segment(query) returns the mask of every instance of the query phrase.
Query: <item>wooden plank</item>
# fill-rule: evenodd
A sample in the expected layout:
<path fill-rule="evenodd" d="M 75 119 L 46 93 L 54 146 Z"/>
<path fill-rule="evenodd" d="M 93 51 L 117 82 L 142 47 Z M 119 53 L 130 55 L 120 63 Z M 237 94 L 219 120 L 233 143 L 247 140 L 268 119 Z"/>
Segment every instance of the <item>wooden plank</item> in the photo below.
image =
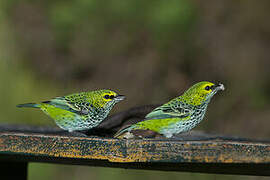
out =
<path fill-rule="evenodd" d="M 59 135 L 25 133 L 9 132 L 2 132 L 0 135 L 0 161 L 19 162 L 46 162 L 71 164 L 92 165 L 97 166 L 145 169 L 172 171 L 180 171 L 214 173 L 236 174 L 255 175 L 270 175 L 270 143 L 266 142 L 243 139 L 235 138 L 228 138 L 220 136 L 210 136 L 204 135 L 200 136 L 186 136 L 176 139 L 144 139 L 122 140 L 112 138 L 92 137 L 75 137 Z"/>

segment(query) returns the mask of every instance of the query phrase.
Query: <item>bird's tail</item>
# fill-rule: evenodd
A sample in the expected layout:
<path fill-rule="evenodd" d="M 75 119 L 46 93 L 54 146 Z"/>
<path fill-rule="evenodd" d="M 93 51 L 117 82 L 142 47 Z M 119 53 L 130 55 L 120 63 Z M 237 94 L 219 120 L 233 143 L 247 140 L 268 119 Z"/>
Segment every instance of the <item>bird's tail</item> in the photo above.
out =
<path fill-rule="evenodd" d="M 40 104 L 32 103 L 27 103 L 25 104 L 19 104 L 15 107 L 20 107 L 18 108 L 24 107 L 35 108 L 39 108 L 42 106 Z"/>
<path fill-rule="evenodd" d="M 129 132 L 135 128 L 133 127 L 135 126 L 132 125 L 128 126 L 124 128 L 119 130 L 114 136 L 114 138 L 120 138 L 122 134 L 123 135 L 125 132 Z"/>

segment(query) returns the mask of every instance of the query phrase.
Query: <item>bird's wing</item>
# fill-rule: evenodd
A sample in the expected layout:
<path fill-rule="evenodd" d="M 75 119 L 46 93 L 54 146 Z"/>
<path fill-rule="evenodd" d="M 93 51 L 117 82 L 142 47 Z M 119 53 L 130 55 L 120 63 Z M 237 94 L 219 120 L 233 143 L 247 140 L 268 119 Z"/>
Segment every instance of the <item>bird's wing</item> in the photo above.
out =
<path fill-rule="evenodd" d="M 71 112 L 78 113 L 78 115 L 81 111 L 81 109 L 75 104 L 71 102 L 70 102 L 63 97 L 56 97 L 56 98 L 49 100 L 51 101 L 45 101 L 41 103 L 53 105 L 54 106 L 58 108 L 60 108 Z"/>
<path fill-rule="evenodd" d="M 146 115 L 146 117 L 147 119 L 152 118 L 165 118 L 176 117 L 183 118 L 189 116 L 191 114 L 191 110 L 189 108 L 182 106 L 184 105 L 178 104 L 165 104 L 161 106 L 153 110 L 153 111 Z"/>

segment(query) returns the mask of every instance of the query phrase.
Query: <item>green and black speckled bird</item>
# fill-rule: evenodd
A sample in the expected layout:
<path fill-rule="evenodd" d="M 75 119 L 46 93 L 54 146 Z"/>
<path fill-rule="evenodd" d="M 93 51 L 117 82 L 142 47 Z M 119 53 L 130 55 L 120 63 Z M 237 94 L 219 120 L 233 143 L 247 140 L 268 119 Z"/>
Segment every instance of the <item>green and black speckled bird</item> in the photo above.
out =
<path fill-rule="evenodd" d="M 85 130 L 90 129 L 99 125 L 107 116 L 115 104 L 124 99 L 125 98 L 123 95 L 119 95 L 113 91 L 109 90 L 96 90 L 98 91 L 85 92 L 77 93 L 61 97 L 57 97 L 47 101 L 37 104 L 33 103 L 21 104 L 16 107 L 31 107 L 40 109 L 49 116 L 54 119 L 57 125 L 61 128 L 70 132 L 78 130 Z"/>
<path fill-rule="evenodd" d="M 216 85 L 210 82 L 204 82 L 200 82 L 194 85 L 190 88 L 182 95 L 155 109 L 153 111 L 146 115 L 145 120 L 142 121 L 128 127 L 116 133 L 115 137 L 122 138 L 132 138 L 133 134 L 129 132 L 136 130 L 150 130 L 156 132 L 165 136 L 169 138 L 176 134 L 188 131 L 195 127 L 198 123 L 202 121 L 207 109 L 207 107 L 212 97 L 220 90 L 225 90 L 224 85 L 220 84 Z"/>

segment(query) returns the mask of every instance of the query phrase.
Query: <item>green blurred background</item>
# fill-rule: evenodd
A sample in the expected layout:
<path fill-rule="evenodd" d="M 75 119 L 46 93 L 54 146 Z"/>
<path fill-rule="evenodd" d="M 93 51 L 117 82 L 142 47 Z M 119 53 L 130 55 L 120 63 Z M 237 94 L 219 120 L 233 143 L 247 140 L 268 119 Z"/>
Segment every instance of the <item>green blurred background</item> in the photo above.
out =
<path fill-rule="evenodd" d="M 226 90 L 216 96 L 210 104 L 206 118 L 196 129 L 212 133 L 224 134 L 255 138 L 266 139 L 270 137 L 269 127 L 270 107 L 270 78 L 269 74 L 270 60 L 270 1 L 264 0 L 259 1 L 245 0 L 234 1 L 230 0 L 223 1 L 173 0 L 168 1 L 160 0 L 116 0 L 112 1 L 96 0 L 43 0 L 0 0 L 0 100 L 0 123 L 10 123 L 55 126 L 52 120 L 38 111 L 16 109 L 15 105 L 19 103 L 41 101 L 53 97 L 81 91 L 108 88 L 115 90 L 129 97 L 126 101 L 120 103 L 115 107 L 113 112 L 124 110 L 134 106 L 148 104 L 163 103 L 177 96 L 194 83 L 202 80 L 206 80 L 225 83 Z M 264 179 L 264 177 L 216 175 L 203 174 L 131 170 L 58 165 L 32 163 L 29 168 L 29 179 L 73 180 L 78 179 L 151 179 Z"/>

